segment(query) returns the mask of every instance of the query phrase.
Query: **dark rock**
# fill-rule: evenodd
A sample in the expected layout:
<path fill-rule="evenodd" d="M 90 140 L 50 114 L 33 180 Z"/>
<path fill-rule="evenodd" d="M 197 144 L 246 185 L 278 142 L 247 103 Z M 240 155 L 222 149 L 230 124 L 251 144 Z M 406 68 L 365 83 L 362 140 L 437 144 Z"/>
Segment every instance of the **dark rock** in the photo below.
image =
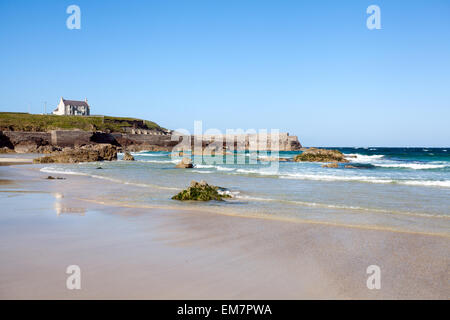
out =
<path fill-rule="evenodd" d="M 123 155 L 123 160 L 126 161 L 135 161 L 135 159 L 129 152 L 125 152 L 124 157 Z"/>
<path fill-rule="evenodd" d="M 59 180 L 64 180 L 67 178 L 57 177 L 49 176 L 45 179 L 52 180 L 56 180 L 54 179 Z"/>
<path fill-rule="evenodd" d="M 187 158 L 182 158 L 182 159 L 176 166 L 176 168 L 193 168 L 193 165 L 191 159 Z"/>
<path fill-rule="evenodd" d="M 7 147 L 4 147 L 0 148 L 0 154 L 11 153 L 15 153 L 14 149 L 11 149 Z"/>
<path fill-rule="evenodd" d="M 0 131 L 0 148 L 14 149 L 14 146 L 9 137 L 3 134 L 4 133 Z"/>

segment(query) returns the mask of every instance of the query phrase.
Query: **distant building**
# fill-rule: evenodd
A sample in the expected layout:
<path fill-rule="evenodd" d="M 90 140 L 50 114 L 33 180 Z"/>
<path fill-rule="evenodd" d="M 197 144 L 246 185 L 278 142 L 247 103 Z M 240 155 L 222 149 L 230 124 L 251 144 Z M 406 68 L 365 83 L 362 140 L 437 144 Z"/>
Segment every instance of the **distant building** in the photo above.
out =
<path fill-rule="evenodd" d="M 66 100 L 61 97 L 60 101 L 57 107 L 53 112 L 53 114 L 58 115 L 72 115 L 89 116 L 90 114 L 90 108 L 86 98 L 85 101 L 67 100 Z"/>

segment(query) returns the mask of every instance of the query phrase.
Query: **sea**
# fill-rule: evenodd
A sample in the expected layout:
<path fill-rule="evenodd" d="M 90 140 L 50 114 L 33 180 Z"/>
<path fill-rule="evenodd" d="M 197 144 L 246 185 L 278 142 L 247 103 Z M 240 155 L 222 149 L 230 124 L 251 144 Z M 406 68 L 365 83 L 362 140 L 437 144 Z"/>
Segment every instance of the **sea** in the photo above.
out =
<path fill-rule="evenodd" d="M 450 237 L 450 148 L 393 148 L 367 147 L 363 148 L 334 148 L 344 153 L 349 162 L 336 168 L 324 168 L 322 163 L 284 161 L 280 162 L 268 161 L 271 157 L 292 158 L 301 152 L 281 152 L 277 155 L 264 152 L 241 152 L 227 157 L 195 157 L 193 169 L 178 169 L 174 167 L 181 158 L 168 152 L 145 152 L 132 153 L 136 161 L 122 161 L 123 154 L 119 154 L 119 161 L 72 164 L 53 164 L 41 165 L 40 171 L 51 174 L 63 174 L 87 176 L 95 179 L 103 202 L 140 207 L 160 207 L 202 210 L 226 214 L 300 222 L 399 232 L 430 234 L 438 236 Z M 188 186 L 192 180 L 199 181 L 204 180 L 210 184 L 222 187 L 232 198 L 225 201 L 197 202 L 180 202 L 170 198 Z M 121 192 L 112 192 L 108 185 L 120 186 Z"/>

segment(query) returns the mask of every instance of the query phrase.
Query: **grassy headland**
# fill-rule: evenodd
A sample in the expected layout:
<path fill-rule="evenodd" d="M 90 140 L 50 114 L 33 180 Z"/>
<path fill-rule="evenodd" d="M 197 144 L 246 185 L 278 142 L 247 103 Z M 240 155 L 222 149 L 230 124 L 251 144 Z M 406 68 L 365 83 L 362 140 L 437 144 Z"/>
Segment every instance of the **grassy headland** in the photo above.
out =
<path fill-rule="evenodd" d="M 126 127 L 134 127 L 142 129 L 155 130 L 165 130 L 157 124 L 151 121 L 132 118 L 105 116 L 71 116 L 43 115 L 23 113 L 0 112 L 0 130 L 9 131 L 45 132 L 50 130 L 59 129 L 78 129 L 86 131 L 100 131 L 123 132 Z"/>

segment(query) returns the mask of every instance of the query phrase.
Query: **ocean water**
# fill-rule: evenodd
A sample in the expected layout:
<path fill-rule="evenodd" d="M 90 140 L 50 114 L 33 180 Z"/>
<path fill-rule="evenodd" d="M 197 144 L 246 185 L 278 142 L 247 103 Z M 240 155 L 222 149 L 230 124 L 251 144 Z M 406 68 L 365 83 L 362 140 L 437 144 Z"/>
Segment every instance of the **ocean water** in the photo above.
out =
<path fill-rule="evenodd" d="M 119 161 L 114 162 L 44 165 L 40 170 L 47 173 L 85 175 L 99 180 L 104 187 L 103 201 L 119 202 L 127 205 L 146 206 L 179 207 L 197 209 L 213 209 L 221 212 L 307 222 L 349 226 L 363 228 L 435 234 L 450 237 L 450 148 L 334 148 L 344 153 L 354 168 L 322 168 L 323 163 L 273 162 L 257 160 L 271 154 L 238 153 L 240 164 L 232 163 L 224 164 L 222 157 L 208 157 L 191 169 L 176 169 L 175 164 L 180 161 L 167 152 L 146 152 L 134 153 L 135 162 Z M 179 202 L 169 198 L 190 184 L 190 180 L 203 180 L 225 188 L 234 198 L 223 202 Z M 107 194 L 109 184 L 120 184 L 124 192 Z M 280 152 L 279 157 L 290 158 L 301 152 Z"/>

